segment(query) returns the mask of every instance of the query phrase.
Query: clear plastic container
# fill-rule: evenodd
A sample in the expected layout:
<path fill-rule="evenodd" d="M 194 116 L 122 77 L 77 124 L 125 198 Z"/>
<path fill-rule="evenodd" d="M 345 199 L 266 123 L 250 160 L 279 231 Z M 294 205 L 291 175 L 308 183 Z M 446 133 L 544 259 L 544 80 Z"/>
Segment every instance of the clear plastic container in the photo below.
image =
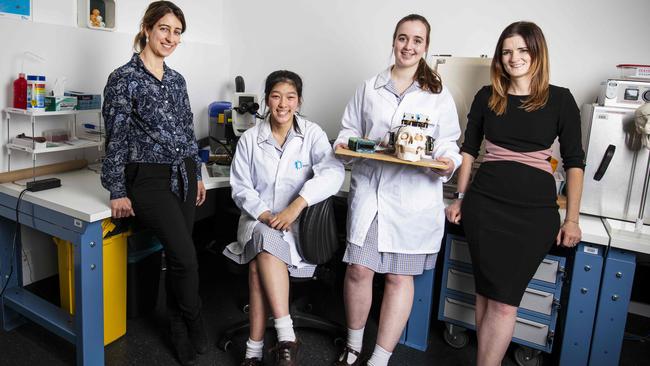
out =
<path fill-rule="evenodd" d="M 47 141 L 54 142 L 60 142 L 67 141 L 69 138 L 69 134 L 67 130 L 63 129 L 52 129 L 48 130 L 43 130 L 42 135 Z"/>
<path fill-rule="evenodd" d="M 230 166 L 226 165 L 212 164 L 211 167 L 211 177 L 229 177 L 230 173 Z"/>
<path fill-rule="evenodd" d="M 616 66 L 618 67 L 620 73 L 620 77 L 625 78 L 650 79 L 650 65 L 628 64 L 620 64 Z"/>

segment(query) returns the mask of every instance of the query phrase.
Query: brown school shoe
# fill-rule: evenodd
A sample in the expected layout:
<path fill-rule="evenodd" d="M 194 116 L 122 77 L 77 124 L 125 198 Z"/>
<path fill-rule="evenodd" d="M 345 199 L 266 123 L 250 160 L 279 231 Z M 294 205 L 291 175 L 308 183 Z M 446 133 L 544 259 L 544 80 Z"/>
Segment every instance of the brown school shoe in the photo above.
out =
<path fill-rule="evenodd" d="M 297 339 L 293 342 L 288 341 L 280 342 L 274 347 L 270 351 L 275 353 L 275 366 L 299 366 L 299 347 L 300 343 Z"/>
<path fill-rule="evenodd" d="M 263 364 L 261 359 L 257 358 L 247 358 L 246 357 L 240 365 L 241 366 L 262 366 Z"/>
<path fill-rule="evenodd" d="M 362 360 L 359 352 L 347 346 L 345 346 L 341 354 L 335 361 L 333 365 L 336 366 L 360 366 L 365 364 Z M 348 355 L 350 354 L 357 356 L 355 360 L 352 364 L 347 363 Z"/>

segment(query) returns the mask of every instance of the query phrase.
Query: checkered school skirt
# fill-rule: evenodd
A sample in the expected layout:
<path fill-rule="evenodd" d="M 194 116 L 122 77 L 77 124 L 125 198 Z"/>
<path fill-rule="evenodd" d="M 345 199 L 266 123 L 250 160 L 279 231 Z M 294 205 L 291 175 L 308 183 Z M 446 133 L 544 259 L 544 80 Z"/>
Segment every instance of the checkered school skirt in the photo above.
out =
<path fill-rule="evenodd" d="M 422 274 L 424 270 L 434 269 L 437 256 L 437 253 L 433 254 L 413 254 L 382 252 L 378 252 L 378 223 L 376 215 L 369 229 L 363 246 L 359 246 L 348 242 L 343 261 L 350 264 L 356 264 L 361 265 L 370 269 L 377 273 L 387 273 L 403 275 L 418 275 Z"/>
<path fill-rule="evenodd" d="M 254 228 L 251 240 L 247 243 L 242 254 L 238 255 L 233 253 L 226 247 L 223 252 L 225 256 L 239 264 L 245 264 L 251 261 L 262 251 L 266 251 L 282 261 L 286 264 L 291 277 L 306 278 L 311 278 L 315 272 L 316 266 L 309 264 L 300 268 L 296 267 L 296 265 L 292 264 L 289 244 L 282 237 L 282 233 L 260 222 Z"/>

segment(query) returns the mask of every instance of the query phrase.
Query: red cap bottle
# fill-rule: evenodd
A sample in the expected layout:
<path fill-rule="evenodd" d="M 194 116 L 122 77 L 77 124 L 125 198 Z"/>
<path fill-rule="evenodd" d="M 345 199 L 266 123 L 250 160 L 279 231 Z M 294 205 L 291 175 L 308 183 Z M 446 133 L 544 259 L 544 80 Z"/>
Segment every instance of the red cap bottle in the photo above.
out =
<path fill-rule="evenodd" d="M 27 81 L 24 73 L 20 73 L 18 79 L 15 80 L 13 84 L 13 107 L 21 109 L 27 109 Z"/>

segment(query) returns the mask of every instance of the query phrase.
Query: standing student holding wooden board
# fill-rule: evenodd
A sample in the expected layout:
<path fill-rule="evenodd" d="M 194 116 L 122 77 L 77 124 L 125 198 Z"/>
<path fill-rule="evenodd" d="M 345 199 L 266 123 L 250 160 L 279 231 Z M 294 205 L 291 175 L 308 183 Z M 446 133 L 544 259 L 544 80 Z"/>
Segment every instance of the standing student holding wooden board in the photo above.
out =
<path fill-rule="evenodd" d="M 396 25 L 392 42 L 395 63 L 361 85 L 346 108 L 342 120 L 342 128 L 335 143 L 336 148 L 346 148 L 349 137 L 359 137 L 380 140 L 390 131 L 399 126 L 405 113 L 428 117 L 429 123 L 425 133 L 435 139 L 432 157 L 446 164 L 449 168 L 441 170 L 360 158 L 354 160 L 349 197 L 347 249 L 343 260 L 349 264 L 345 275 L 344 298 L 348 331 L 347 344 L 335 365 L 363 365 L 360 355 L 363 335 L 372 300 L 372 282 L 375 273 L 385 273 L 386 277 L 376 345 L 367 365 L 386 366 L 410 315 L 414 292 L 413 277 L 433 268 L 444 231 L 445 221 L 442 185 L 462 162 L 456 142 L 461 134 L 454 102 L 448 90 L 444 88 L 439 77 L 425 62 L 429 41 L 430 25 L 423 16 L 412 14 L 401 19 Z"/>

